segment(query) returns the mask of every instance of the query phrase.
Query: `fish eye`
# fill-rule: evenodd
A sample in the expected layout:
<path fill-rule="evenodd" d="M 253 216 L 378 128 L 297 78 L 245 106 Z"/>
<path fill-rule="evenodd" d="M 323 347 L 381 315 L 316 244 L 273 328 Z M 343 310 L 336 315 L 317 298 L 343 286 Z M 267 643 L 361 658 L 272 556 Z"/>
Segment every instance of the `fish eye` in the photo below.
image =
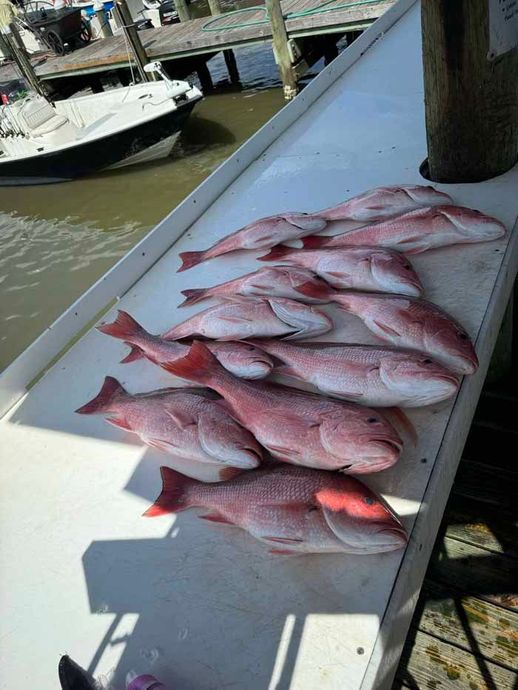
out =
<path fill-rule="evenodd" d="M 408 264 L 404 265 L 403 268 L 405 268 L 407 270 L 411 270 L 411 266 Z"/>
<path fill-rule="evenodd" d="M 367 421 L 369 424 L 376 423 L 378 420 L 378 418 L 374 417 L 369 417 L 367 420 Z"/>
<path fill-rule="evenodd" d="M 374 505 L 376 501 L 375 500 L 375 499 L 369 496 L 367 496 L 363 499 L 366 504 L 370 505 Z"/>
<path fill-rule="evenodd" d="M 464 333 L 459 333 L 459 338 L 463 340 L 467 340 L 468 338 L 468 336 Z"/>

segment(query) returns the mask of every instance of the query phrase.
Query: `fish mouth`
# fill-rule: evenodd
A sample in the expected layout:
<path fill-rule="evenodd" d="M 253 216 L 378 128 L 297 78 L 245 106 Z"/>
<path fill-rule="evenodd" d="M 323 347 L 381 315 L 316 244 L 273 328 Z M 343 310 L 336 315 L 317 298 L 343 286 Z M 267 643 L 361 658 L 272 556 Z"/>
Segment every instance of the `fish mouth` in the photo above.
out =
<path fill-rule="evenodd" d="M 405 547 L 408 541 L 408 536 L 405 529 L 401 526 L 394 525 L 389 527 L 384 527 L 377 532 L 377 546 L 384 551 L 396 550 Z"/>
<path fill-rule="evenodd" d="M 396 463 L 400 456 L 403 448 L 402 443 L 398 443 L 394 441 L 385 439 L 378 439 L 369 441 L 368 450 L 363 456 L 361 461 L 353 464 L 350 469 L 344 470 L 350 474 L 364 474 L 381 471 L 390 467 Z"/>

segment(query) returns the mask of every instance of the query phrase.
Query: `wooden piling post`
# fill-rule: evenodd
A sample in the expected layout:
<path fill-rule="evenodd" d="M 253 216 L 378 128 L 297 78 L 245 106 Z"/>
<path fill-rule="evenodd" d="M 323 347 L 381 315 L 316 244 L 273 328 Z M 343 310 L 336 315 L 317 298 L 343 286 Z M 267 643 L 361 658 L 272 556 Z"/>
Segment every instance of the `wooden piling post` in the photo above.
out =
<path fill-rule="evenodd" d="M 212 90 L 214 88 L 211 74 L 207 65 L 202 56 L 200 60 L 202 60 L 196 70 L 199 78 L 201 87 L 203 92 L 205 93 Z"/>
<path fill-rule="evenodd" d="M 234 52 L 232 49 L 228 49 L 223 51 L 225 63 L 228 71 L 230 82 L 233 84 L 240 84 L 240 77 Z M 217 15 L 222 14 L 220 0 L 208 0 L 208 4 L 212 15 Z"/>
<path fill-rule="evenodd" d="M 298 91 L 298 86 L 292 64 L 288 41 L 288 37 L 280 3 L 280 0 L 266 0 L 265 4 L 267 9 L 267 13 L 271 24 L 273 48 L 275 57 L 283 84 L 284 95 L 287 101 L 293 99 Z"/>
<path fill-rule="evenodd" d="M 101 35 L 105 38 L 113 35 L 112 29 L 107 17 L 102 0 L 97 0 L 94 4 L 94 10 L 96 18 L 99 23 Z"/>
<path fill-rule="evenodd" d="M 179 18 L 181 22 L 189 21 L 191 18 L 190 8 L 187 4 L 186 0 L 175 0 L 175 7 L 178 13 Z"/>
<path fill-rule="evenodd" d="M 422 24 L 425 101 L 428 153 L 428 175 L 431 180 L 439 182 L 478 182 L 505 172 L 515 164 L 518 158 L 518 48 L 514 48 L 494 59 L 489 58 L 490 42 L 489 11 L 502 12 L 502 8 L 492 0 L 422 0 Z"/>
<path fill-rule="evenodd" d="M 143 81 L 155 81 L 157 76 L 153 73 L 148 73 L 144 71 L 144 67 L 149 61 L 145 50 L 140 40 L 136 26 L 125 0 L 116 0 L 115 7 L 120 21 L 126 36 L 140 74 Z"/>

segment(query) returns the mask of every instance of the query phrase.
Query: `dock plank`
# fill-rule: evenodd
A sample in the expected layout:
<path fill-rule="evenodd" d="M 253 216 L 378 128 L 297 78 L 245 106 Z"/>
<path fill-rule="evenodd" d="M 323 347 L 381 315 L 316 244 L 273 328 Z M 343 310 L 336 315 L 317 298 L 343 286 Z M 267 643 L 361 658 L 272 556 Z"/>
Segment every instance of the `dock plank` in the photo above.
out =
<path fill-rule="evenodd" d="M 465 594 L 475 595 L 493 603 L 518 611 L 518 563 L 515 559 L 511 559 L 496 553 L 491 553 L 480 547 L 446 537 L 438 544 L 431 559 L 428 574 L 430 578 L 446 584 L 452 583 Z"/>
<path fill-rule="evenodd" d="M 198 18 L 185 22 L 142 31 L 140 36 L 149 57 L 166 61 L 175 60 L 194 55 L 210 54 L 225 48 L 236 48 L 253 43 L 260 43 L 271 40 L 271 30 L 269 22 L 242 27 L 240 23 L 266 19 L 265 12 L 257 10 L 247 14 L 231 15 L 227 17 L 223 14 L 215 26 L 215 31 L 204 30 L 211 17 Z M 130 61 L 123 35 L 118 35 L 97 40 L 67 55 L 51 57 L 35 68 L 40 79 L 57 78 L 127 66 Z M 287 29 L 289 37 L 335 33 L 344 33 L 349 28 L 365 28 L 392 6 L 396 0 L 381 0 L 373 4 L 344 8 L 306 16 L 287 18 Z M 314 0 L 286 0 L 282 4 L 284 15 L 306 11 L 316 6 Z"/>
<path fill-rule="evenodd" d="M 426 688 L 445 690 L 509 690 L 514 687 L 515 675 L 512 671 L 494 663 L 483 660 L 456 646 L 446 643 L 432 635 L 424 632 L 418 631 L 404 670 L 398 674 L 397 680 L 393 687 L 398 688 L 404 687 L 420 690 Z"/>
<path fill-rule="evenodd" d="M 422 591 L 423 610 L 418 625 L 419 630 L 463 649 L 468 652 L 477 654 L 492 662 L 506 666 L 510 671 L 518 667 L 518 613 L 484 601 L 476 597 L 464 596 L 450 585 L 446 586 L 427 580 Z"/>
<path fill-rule="evenodd" d="M 518 543 L 516 537 L 518 533 L 518 518 L 515 512 L 500 509 L 495 511 L 494 505 L 480 502 L 473 498 L 453 493 L 448 506 L 448 524 L 446 530 L 446 536 L 475 545 L 488 551 L 504 554 L 508 557 L 518 558 Z"/>

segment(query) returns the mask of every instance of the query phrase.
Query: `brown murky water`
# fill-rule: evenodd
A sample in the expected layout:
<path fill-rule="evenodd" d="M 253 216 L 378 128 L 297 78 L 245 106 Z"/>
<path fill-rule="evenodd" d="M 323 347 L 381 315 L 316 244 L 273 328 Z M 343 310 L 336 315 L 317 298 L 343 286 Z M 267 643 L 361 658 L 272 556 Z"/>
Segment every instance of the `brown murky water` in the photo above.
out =
<path fill-rule="evenodd" d="M 243 91 L 228 91 L 209 96 L 196 107 L 177 143 L 173 157 L 162 162 L 112 172 L 64 184 L 0 189 L 0 370 L 16 357 L 57 317 L 242 143 L 284 105 L 271 49 L 267 45 L 241 49 L 237 56 L 243 87 Z M 215 83 L 226 80 L 223 60 L 218 56 L 208 63 Z"/>

